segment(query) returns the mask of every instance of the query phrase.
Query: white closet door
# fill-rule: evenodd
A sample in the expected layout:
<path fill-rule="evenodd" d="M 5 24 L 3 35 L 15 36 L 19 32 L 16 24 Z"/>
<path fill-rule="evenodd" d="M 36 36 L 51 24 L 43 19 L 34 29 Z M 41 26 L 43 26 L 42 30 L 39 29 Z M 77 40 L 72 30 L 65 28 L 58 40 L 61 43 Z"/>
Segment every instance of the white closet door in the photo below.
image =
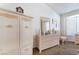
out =
<path fill-rule="evenodd" d="M 69 36 L 74 36 L 76 33 L 76 17 L 74 17 L 70 16 L 72 17 L 67 17 L 66 20 L 67 20 L 66 25 L 67 23 L 66 27 L 67 31 L 66 34 Z"/>
<path fill-rule="evenodd" d="M 4 50 L 5 49 L 4 46 L 5 41 L 7 37 L 6 35 L 5 22 L 6 22 L 5 18 L 0 16 L 0 54 L 5 53 Z"/>
<path fill-rule="evenodd" d="M 21 46 L 20 44 L 21 48 L 21 54 L 28 54 L 26 55 L 32 54 L 33 42 L 33 38 L 32 29 L 31 25 L 32 27 L 31 23 L 32 25 L 31 21 L 28 21 L 28 19 L 25 19 L 21 18 L 20 21 L 20 38 Z"/>
<path fill-rule="evenodd" d="M 19 49 L 18 42 L 18 20 L 17 19 L 13 19 L 5 17 L 0 17 L 0 53 L 3 54 L 17 54 L 18 52 L 18 47 Z"/>

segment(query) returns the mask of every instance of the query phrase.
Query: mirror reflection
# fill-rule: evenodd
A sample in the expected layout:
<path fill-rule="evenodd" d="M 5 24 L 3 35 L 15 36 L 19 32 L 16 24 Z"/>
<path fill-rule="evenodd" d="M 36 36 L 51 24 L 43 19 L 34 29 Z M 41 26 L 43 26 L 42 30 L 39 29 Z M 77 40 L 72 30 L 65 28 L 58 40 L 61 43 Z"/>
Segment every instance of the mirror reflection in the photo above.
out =
<path fill-rule="evenodd" d="M 46 35 L 50 34 L 50 19 L 48 18 L 42 17 L 41 20 L 41 25 L 42 29 L 41 27 L 41 33 L 42 35 Z"/>
<path fill-rule="evenodd" d="M 45 21 L 45 28 L 46 26 L 45 31 L 45 35 L 50 34 L 50 29 L 49 25 L 50 27 L 49 23 L 50 24 L 48 20 L 46 23 Z"/>

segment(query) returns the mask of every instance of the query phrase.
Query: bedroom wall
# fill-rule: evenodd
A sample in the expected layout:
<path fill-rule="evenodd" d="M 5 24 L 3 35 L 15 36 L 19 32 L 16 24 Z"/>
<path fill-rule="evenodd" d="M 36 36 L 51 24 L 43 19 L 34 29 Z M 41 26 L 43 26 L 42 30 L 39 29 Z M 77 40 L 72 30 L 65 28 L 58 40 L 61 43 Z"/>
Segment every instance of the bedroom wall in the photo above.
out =
<path fill-rule="evenodd" d="M 16 9 L 14 9 L 18 6 L 21 6 L 24 10 L 24 14 L 27 15 L 34 17 L 33 20 L 33 32 L 34 36 L 39 33 L 40 27 L 40 16 L 42 16 L 47 17 L 56 21 L 57 23 L 57 28 L 60 32 L 60 18 L 59 14 L 58 14 L 52 9 L 45 4 L 41 3 L 29 3 L 23 4 L 25 3 L 20 4 L 19 2 L 19 4 L 13 3 L 7 3 L 9 4 L 5 3 L 7 4 L 3 3 L 3 5 L 1 2 L 0 7 L 1 8 L 3 8 L 9 10 L 16 11 Z M 34 40 L 34 47 L 36 47 L 36 40 Z"/>

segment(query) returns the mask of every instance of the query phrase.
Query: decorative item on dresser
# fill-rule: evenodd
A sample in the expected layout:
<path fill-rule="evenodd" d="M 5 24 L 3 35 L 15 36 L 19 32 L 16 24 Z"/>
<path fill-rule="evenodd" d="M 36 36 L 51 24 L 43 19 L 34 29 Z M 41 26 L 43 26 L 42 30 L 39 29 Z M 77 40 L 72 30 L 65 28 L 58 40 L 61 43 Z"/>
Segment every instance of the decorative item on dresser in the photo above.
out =
<path fill-rule="evenodd" d="M 27 54 L 32 54 L 33 44 L 33 39 L 32 24 L 32 17 L 17 13 L 18 12 L 9 11 L 4 9 L 0 9 L 0 54 L 24 54 L 29 55 Z"/>
<path fill-rule="evenodd" d="M 50 22 L 51 24 L 50 19 L 51 18 L 41 17 L 40 21 L 41 23 L 40 32 L 38 42 L 39 40 L 38 47 L 41 54 L 42 49 L 43 50 L 54 46 L 59 45 L 59 37 L 60 37 L 58 32 L 54 33 L 56 32 L 53 33 L 51 27 Z"/>
<path fill-rule="evenodd" d="M 76 37 L 75 41 L 75 44 L 79 44 L 79 34 L 76 34 L 75 39 Z"/>
<path fill-rule="evenodd" d="M 24 12 L 23 7 L 22 9 L 19 5 L 19 7 L 16 7 L 16 12 L 23 14 Z"/>

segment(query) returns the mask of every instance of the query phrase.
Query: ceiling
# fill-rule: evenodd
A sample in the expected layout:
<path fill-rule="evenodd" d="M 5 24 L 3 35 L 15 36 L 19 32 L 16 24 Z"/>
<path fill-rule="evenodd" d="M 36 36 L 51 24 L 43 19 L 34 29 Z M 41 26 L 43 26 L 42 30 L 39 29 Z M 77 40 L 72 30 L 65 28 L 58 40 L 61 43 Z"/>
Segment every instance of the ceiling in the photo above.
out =
<path fill-rule="evenodd" d="M 62 14 L 75 10 L 79 9 L 79 3 L 46 3 L 46 4 L 57 12 L 57 13 Z"/>

